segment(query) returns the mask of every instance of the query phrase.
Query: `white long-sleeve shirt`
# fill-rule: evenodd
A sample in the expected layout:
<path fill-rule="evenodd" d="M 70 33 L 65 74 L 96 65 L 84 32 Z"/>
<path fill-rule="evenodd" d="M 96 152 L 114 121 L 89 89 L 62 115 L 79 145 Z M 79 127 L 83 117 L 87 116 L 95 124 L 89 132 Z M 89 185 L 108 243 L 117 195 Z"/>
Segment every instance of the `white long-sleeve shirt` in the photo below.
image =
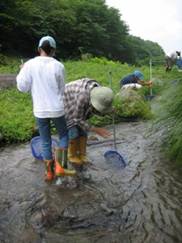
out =
<path fill-rule="evenodd" d="M 17 88 L 22 92 L 31 92 L 33 103 L 33 110 L 35 117 L 42 118 L 55 118 L 64 115 L 64 108 L 63 97 L 65 85 L 64 80 L 65 72 L 64 65 L 52 57 L 38 56 L 26 62 L 23 67 L 20 71 L 16 78 L 17 84 Z"/>

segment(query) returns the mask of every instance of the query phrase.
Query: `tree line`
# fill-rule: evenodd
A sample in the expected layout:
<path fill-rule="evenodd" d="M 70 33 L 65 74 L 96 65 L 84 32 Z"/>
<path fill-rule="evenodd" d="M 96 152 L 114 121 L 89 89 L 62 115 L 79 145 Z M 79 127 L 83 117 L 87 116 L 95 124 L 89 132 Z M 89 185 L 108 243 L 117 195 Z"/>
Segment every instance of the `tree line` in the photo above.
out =
<path fill-rule="evenodd" d="M 159 44 L 151 41 L 146 41 L 138 37 L 133 36 L 129 34 L 129 27 L 122 19 L 121 15 L 117 9 L 107 6 L 104 0 L 94 0 L 90 1 L 86 0 L 0 0 L 0 43 L 1 53 L 27 56 L 34 56 L 36 52 L 38 40 L 44 35 L 51 35 L 56 39 L 58 48 L 57 55 L 64 59 L 74 59 L 79 58 L 84 54 L 88 53 L 94 56 L 106 58 L 132 64 L 144 64 L 148 63 L 150 57 L 160 60 L 164 59 L 165 53 Z"/>

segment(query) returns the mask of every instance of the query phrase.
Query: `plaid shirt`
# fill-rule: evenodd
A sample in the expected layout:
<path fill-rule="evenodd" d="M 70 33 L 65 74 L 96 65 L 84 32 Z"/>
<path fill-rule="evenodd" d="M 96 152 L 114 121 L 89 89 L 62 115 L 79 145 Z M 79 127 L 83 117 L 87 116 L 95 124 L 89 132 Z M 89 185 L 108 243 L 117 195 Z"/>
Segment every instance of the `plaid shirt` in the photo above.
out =
<path fill-rule="evenodd" d="M 90 112 L 91 107 L 90 104 L 90 92 L 92 88 L 99 85 L 96 81 L 88 78 L 84 78 L 69 83 L 65 85 L 64 99 L 65 115 L 68 128 L 68 129 L 76 125 L 80 127 L 84 130 L 87 131 L 89 128 L 89 124 L 85 121 L 88 119 Z"/>

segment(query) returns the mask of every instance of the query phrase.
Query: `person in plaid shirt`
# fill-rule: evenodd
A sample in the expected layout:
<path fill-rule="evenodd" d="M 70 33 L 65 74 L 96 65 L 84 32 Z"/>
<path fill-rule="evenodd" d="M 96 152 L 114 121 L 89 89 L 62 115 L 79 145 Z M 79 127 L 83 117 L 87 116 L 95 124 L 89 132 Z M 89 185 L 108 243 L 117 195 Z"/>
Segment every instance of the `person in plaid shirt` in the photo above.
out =
<path fill-rule="evenodd" d="M 112 103 L 114 96 L 113 92 L 110 88 L 101 86 L 99 84 L 96 80 L 91 79 L 87 78 L 77 80 L 73 81 L 65 85 L 64 100 L 65 117 L 67 123 L 69 140 L 68 155 L 68 160 L 73 164 L 77 165 L 81 165 L 88 162 L 86 155 L 86 151 L 87 135 L 88 131 L 92 131 L 103 137 L 111 136 L 110 134 L 106 129 L 97 127 L 92 127 L 88 124 L 87 120 L 95 114 L 100 115 L 104 115 L 108 113 L 112 112 Z"/>

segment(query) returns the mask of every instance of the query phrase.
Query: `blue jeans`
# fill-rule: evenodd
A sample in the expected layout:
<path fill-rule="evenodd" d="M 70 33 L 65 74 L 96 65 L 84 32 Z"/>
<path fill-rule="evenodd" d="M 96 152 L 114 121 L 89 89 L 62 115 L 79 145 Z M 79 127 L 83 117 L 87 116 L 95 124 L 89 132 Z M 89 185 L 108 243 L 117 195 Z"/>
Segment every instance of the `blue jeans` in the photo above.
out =
<path fill-rule="evenodd" d="M 68 134 L 69 140 L 79 138 L 77 137 L 83 136 L 87 137 L 87 133 L 82 129 L 78 126 L 74 126 L 70 128 L 69 127 Z"/>
<path fill-rule="evenodd" d="M 50 160 L 53 158 L 52 153 L 52 147 L 51 142 L 52 144 L 51 135 L 51 120 L 55 126 L 58 133 L 59 138 L 59 142 L 58 147 L 60 148 L 67 149 L 68 147 L 68 134 L 65 117 L 63 116 L 60 117 L 56 118 L 36 118 L 37 123 L 41 140 L 42 142 L 42 151 L 43 159 L 46 160 Z"/>

